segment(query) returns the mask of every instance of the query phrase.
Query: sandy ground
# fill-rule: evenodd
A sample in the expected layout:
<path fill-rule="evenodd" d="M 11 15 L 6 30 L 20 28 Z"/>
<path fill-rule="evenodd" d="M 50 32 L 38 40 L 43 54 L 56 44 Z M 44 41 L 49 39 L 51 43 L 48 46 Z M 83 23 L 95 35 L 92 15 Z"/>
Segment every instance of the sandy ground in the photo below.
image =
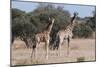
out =
<path fill-rule="evenodd" d="M 38 49 L 38 53 L 37 58 L 36 60 L 33 56 L 32 60 L 30 56 L 31 56 L 32 49 L 30 48 L 18 48 L 16 49 L 12 47 L 11 56 L 11 61 L 12 65 L 22 65 L 37 64 L 42 64 L 53 63 L 57 63 L 72 62 L 87 61 L 95 61 L 95 39 L 72 39 L 71 43 L 70 44 L 70 51 L 68 56 L 67 53 L 67 47 L 66 45 L 62 45 L 61 54 L 61 56 L 58 56 L 57 53 L 59 51 L 55 50 L 49 50 L 49 58 L 47 61 L 45 58 L 45 51 L 43 47 L 44 47 L 43 43 Z M 22 45 L 26 43 L 19 41 L 21 42 L 17 41 L 14 43 L 19 44 L 21 44 Z"/>

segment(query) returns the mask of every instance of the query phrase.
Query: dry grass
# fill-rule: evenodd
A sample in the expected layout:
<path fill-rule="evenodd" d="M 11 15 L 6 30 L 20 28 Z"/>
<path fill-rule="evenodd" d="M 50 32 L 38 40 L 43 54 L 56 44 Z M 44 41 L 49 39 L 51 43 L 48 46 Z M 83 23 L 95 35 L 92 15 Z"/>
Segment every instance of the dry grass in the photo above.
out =
<path fill-rule="evenodd" d="M 62 50 L 61 48 L 62 52 L 61 50 L 61 56 L 57 56 L 57 52 L 59 51 L 55 50 L 54 51 L 52 50 L 49 51 L 49 58 L 47 61 L 45 58 L 45 51 L 43 47 L 45 45 L 40 44 L 42 45 L 38 48 L 38 55 L 36 60 L 34 57 L 31 59 L 31 53 L 32 49 L 22 48 L 14 49 L 13 47 L 12 51 L 12 55 L 11 59 L 12 57 L 11 63 L 12 61 L 12 65 L 22 65 L 37 64 L 41 64 L 54 63 L 58 63 L 69 62 L 73 62 L 88 61 L 94 61 L 95 59 L 95 39 L 73 39 L 70 44 L 70 53 L 71 54 L 67 55 L 67 50 L 66 46 L 67 47 L 66 45 L 62 45 Z"/>

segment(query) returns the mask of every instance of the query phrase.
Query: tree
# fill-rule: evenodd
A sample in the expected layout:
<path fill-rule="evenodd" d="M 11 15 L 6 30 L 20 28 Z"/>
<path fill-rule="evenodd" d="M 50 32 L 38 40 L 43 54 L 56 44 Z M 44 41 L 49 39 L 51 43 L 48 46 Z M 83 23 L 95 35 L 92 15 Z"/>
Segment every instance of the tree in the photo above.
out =
<path fill-rule="evenodd" d="M 36 27 L 31 23 L 30 24 L 30 19 L 28 15 L 24 12 L 18 9 L 12 9 L 12 43 L 14 40 L 13 41 L 14 37 L 20 37 L 24 42 L 25 40 L 25 42 L 27 46 L 28 47 L 29 47 L 28 40 L 29 37 L 34 37 L 34 32 L 36 31 Z"/>
<path fill-rule="evenodd" d="M 35 10 L 27 14 L 30 15 L 31 19 L 31 23 L 36 25 L 36 26 L 38 30 L 37 32 L 39 32 L 43 30 L 46 26 L 48 23 L 48 18 L 50 17 L 54 17 L 56 19 L 53 27 L 53 32 L 58 31 L 60 29 L 66 28 L 64 27 L 69 23 L 70 19 L 70 14 L 66 9 L 66 11 L 62 9 L 59 10 L 58 8 L 60 7 L 54 7 L 54 5 L 50 4 L 43 4 L 45 5 L 41 4 L 35 9 Z M 40 7 L 41 7 L 41 8 L 40 9 Z"/>

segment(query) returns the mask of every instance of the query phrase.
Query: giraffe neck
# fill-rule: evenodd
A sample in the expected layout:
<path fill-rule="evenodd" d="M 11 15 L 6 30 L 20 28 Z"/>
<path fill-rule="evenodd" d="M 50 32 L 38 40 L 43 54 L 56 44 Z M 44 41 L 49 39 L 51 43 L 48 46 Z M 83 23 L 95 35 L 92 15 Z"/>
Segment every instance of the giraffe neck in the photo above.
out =
<path fill-rule="evenodd" d="M 75 21 L 72 22 L 74 23 L 70 23 L 65 29 L 65 30 L 70 29 L 68 30 L 73 30 L 75 26 Z"/>
<path fill-rule="evenodd" d="M 53 26 L 53 23 L 52 23 L 50 24 L 49 24 L 46 30 L 47 31 L 50 33 Z"/>
<path fill-rule="evenodd" d="M 67 31 L 71 30 L 69 31 L 73 31 L 74 26 L 70 25 L 68 25 L 65 30 Z"/>
<path fill-rule="evenodd" d="M 73 16 L 71 20 L 71 23 L 66 27 L 66 31 L 68 29 L 72 31 L 73 31 L 73 30 L 75 26 L 76 18 L 76 16 Z"/>

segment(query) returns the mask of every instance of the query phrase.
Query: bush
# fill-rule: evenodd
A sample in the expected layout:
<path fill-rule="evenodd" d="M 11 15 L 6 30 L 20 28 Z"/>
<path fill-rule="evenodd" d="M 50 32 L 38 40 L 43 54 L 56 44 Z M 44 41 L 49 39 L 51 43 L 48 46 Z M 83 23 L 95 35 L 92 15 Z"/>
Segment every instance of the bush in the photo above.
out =
<path fill-rule="evenodd" d="M 92 31 L 91 27 L 85 24 L 80 24 L 74 28 L 73 33 L 74 33 L 74 37 L 85 38 L 91 37 L 92 35 L 93 29 Z"/>

